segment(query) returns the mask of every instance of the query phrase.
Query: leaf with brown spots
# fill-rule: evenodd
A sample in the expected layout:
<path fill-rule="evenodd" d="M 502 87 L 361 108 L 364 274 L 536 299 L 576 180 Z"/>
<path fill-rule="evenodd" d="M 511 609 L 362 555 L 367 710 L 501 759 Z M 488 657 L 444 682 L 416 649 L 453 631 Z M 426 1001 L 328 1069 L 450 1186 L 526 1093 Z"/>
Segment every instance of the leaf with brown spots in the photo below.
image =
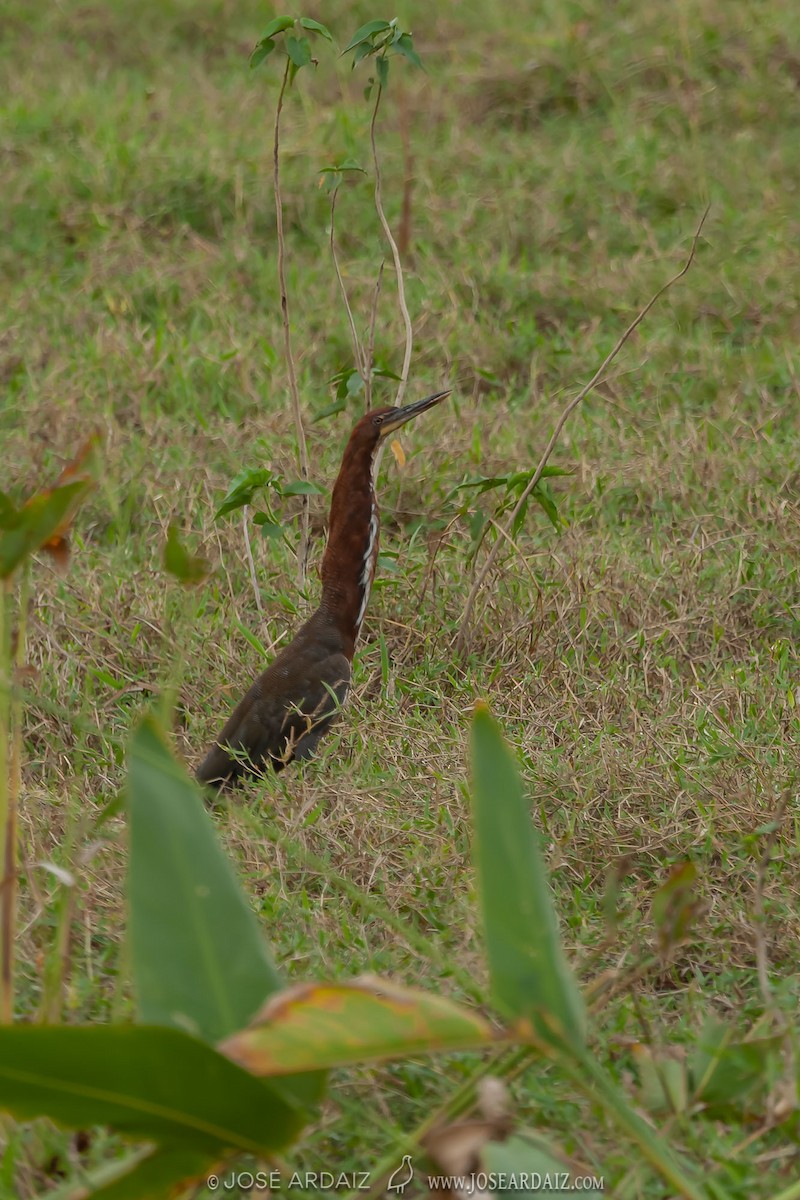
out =
<path fill-rule="evenodd" d="M 249 1028 L 226 1039 L 219 1048 L 230 1058 L 255 1075 L 279 1075 L 432 1052 L 482 1046 L 497 1040 L 497 1034 L 483 1018 L 448 1000 L 367 975 L 348 983 L 310 983 L 293 986 L 272 997 Z"/>
<path fill-rule="evenodd" d="M 1 526 L 5 532 L 0 539 L 0 578 L 8 578 L 24 560 L 39 549 L 43 549 L 53 556 L 58 566 L 63 569 L 68 564 L 69 546 L 66 534 L 79 505 L 95 484 L 98 439 L 96 435 L 88 440 L 74 460 L 65 467 L 53 486 L 36 493 L 18 511 L 5 496 L 0 506 Z"/>

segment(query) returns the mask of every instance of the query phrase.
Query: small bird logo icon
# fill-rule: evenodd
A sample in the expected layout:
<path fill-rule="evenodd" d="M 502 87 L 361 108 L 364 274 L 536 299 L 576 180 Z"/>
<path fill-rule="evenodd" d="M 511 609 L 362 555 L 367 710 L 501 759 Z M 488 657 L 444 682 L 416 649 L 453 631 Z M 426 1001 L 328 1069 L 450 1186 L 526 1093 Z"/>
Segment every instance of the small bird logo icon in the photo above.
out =
<path fill-rule="evenodd" d="M 396 1191 L 398 1195 L 402 1197 L 406 1187 L 411 1183 L 414 1173 L 411 1156 L 407 1154 L 403 1156 L 401 1164 L 395 1170 L 390 1177 L 387 1184 L 387 1192 Z"/>

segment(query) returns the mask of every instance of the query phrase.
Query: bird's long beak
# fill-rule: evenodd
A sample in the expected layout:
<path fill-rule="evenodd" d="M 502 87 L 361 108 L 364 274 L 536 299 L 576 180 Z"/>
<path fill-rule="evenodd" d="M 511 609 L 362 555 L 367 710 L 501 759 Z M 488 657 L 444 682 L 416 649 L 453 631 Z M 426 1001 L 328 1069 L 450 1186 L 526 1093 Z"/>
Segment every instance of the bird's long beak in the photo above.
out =
<path fill-rule="evenodd" d="M 423 399 L 399 408 L 383 417 L 380 428 L 381 439 L 396 430 L 419 414 L 432 407 L 451 394 L 452 388 L 434 394 Z"/>

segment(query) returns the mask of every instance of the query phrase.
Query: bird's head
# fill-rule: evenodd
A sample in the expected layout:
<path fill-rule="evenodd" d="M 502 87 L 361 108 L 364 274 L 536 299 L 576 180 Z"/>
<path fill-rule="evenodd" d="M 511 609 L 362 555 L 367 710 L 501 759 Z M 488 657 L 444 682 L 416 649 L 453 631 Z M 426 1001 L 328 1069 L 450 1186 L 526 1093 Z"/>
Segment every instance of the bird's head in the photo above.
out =
<path fill-rule="evenodd" d="M 384 439 L 423 412 L 434 406 L 451 394 L 451 388 L 433 394 L 423 399 L 401 407 L 386 407 L 373 409 L 363 416 L 354 428 L 351 438 L 354 442 L 365 444 L 375 450 L 383 443 Z"/>

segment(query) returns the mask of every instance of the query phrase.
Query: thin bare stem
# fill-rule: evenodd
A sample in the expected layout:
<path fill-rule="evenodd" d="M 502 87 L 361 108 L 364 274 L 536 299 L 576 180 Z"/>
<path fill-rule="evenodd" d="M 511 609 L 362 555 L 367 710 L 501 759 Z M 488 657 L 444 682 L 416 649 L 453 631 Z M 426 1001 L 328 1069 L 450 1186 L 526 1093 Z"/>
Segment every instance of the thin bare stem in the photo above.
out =
<path fill-rule="evenodd" d="M 385 264 L 385 260 L 382 260 L 379 270 L 374 290 L 369 329 L 367 350 L 365 360 L 365 397 L 367 412 L 372 408 L 372 393 L 375 335 L 378 306 Z"/>
<path fill-rule="evenodd" d="M 273 150 L 273 172 L 278 250 L 278 270 L 286 362 L 298 447 L 299 468 L 301 477 L 306 482 L 309 478 L 309 462 L 294 360 L 292 349 L 288 299 L 285 271 L 285 248 L 282 201 L 280 182 L 280 120 L 290 67 L 290 60 L 287 58 L 276 107 Z M 304 585 L 306 579 L 309 551 L 309 497 L 303 494 L 301 512 L 301 533 L 298 554 L 300 584 Z"/>
<path fill-rule="evenodd" d="M 21 780 L 23 701 L 12 682 L 9 723 L 11 735 L 2 866 L 2 905 L 0 909 L 0 1021 L 9 1022 L 13 1019 L 14 997 L 14 951 L 18 878 L 18 817 Z M 26 560 L 22 567 L 18 603 L 17 642 L 12 666 L 10 652 L 7 658 L 14 682 L 20 677 L 25 663 L 26 627 L 30 580 L 30 563 Z"/>
<path fill-rule="evenodd" d="M 4 676 L 0 690 L 0 928 L 5 925 L 7 907 L 11 902 L 11 880 L 6 872 L 7 842 L 11 820 L 8 752 L 9 746 L 9 719 L 12 676 L 13 672 L 10 648 L 10 638 L 8 629 L 11 588 L 10 580 L 6 579 L 0 587 L 0 670 Z M 13 997 L 7 983 L 4 971 L 0 971 L 0 1023 L 10 1023 L 13 1017 Z"/>
<path fill-rule="evenodd" d="M 375 175 L 375 206 L 385 235 L 391 249 L 397 280 L 398 302 L 405 329 L 405 350 L 400 382 L 395 403 L 398 407 L 402 405 L 408 381 L 413 345 L 413 330 L 405 298 L 404 279 L 398 247 L 390 228 L 382 205 L 382 180 L 375 135 L 376 123 L 383 88 L 378 85 L 375 103 L 370 126 L 370 138 Z"/>
<path fill-rule="evenodd" d="M 709 210 L 707 206 L 693 237 L 689 255 L 683 267 L 656 292 L 629 325 L 589 381 L 567 405 L 558 420 L 534 474 L 519 498 L 508 519 L 507 526 L 509 530 L 539 481 L 566 422 L 571 414 L 601 379 L 630 337 L 660 298 L 676 283 L 687 274 L 694 261 L 698 242 Z M 501 546 L 501 540 L 497 539 L 493 545 L 481 570 L 473 584 L 466 601 L 456 641 L 457 649 L 462 652 L 466 645 L 468 627 L 476 598 L 495 563 Z"/>
<path fill-rule="evenodd" d="M 243 508 L 243 530 L 246 553 L 256 605 L 259 615 L 263 615 L 263 611 L 252 549 L 251 544 L 249 531 L 248 506 L 246 504 Z"/>
<path fill-rule="evenodd" d="M 365 355 L 359 339 L 351 307 L 341 271 L 335 244 L 335 211 L 339 188 L 338 184 L 333 190 L 331 197 L 330 236 L 330 249 L 349 325 L 356 369 L 361 374 L 366 390 L 367 386 L 367 379 Z"/>

